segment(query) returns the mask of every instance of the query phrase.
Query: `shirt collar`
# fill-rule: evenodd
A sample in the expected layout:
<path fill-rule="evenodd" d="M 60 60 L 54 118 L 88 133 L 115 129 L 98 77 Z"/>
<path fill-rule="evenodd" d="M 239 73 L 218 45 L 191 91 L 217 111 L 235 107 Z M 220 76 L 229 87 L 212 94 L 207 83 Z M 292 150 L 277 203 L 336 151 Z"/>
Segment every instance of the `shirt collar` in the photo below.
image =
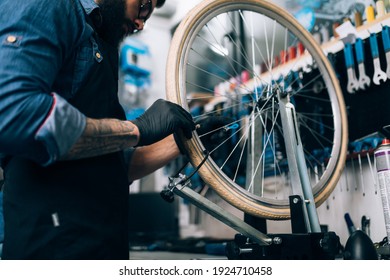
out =
<path fill-rule="evenodd" d="M 94 0 L 79 0 L 85 11 L 87 15 L 91 18 L 95 25 L 95 26 L 100 27 L 102 23 L 102 19 L 99 6 L 97 4 Z"/>
<path fill-rule="evenodd" d="M 94 0 L 79 0 L 85 11 L 87 15 L 90 15 L 94 10 L 99 9 L 99 7 Z"/>

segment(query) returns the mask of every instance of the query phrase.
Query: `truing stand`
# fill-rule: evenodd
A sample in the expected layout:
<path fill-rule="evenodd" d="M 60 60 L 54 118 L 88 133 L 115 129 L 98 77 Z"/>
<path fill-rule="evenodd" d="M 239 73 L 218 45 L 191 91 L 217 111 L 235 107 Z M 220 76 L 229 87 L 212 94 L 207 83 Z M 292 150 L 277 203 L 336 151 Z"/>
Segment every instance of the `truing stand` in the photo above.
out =
<path fill-rule="evenodd" d="M 291 219 L 293 234 L 272 234 L 266 235 L 256 229 L 224 209 L 220 207 L 191 189 L 190 181 L 186 179 L 186 175 L 180 174 L 180 176 L 175 178 L 170 178 L 169 189 L 162 192 L 163 198 L 168 201 L 172 201 L 173 195 L 176 194 L 187 200 L 222 222 L 241 233 L 236 235 L 234 240 L 227 245 L 226 254 L 229 259 L 335 259 L 340 249 L 339 237 L 334 232 L 322 233 L 307 233 L 307 229 L 303 212 L 304 207 L 302 199 L 298 196 L 290 196 Z"/>
<path fill-rule="evenodd" d="M 334 259 L 339 252 L 340 248 L 339 238 L 334 232 L 321 233 L 320 226 L 306 164 L 302 145 L 297 126 L 295 108 L 289 101 L 288 94 L 281 92 L 279 88 L 273 88 L 273 95 L 278 96 L 287 155 L 293 190 L 294 195 L 290 197 L 290 203 L 292 230 L 292 234 L 264 234 L 256 229 L 256 225 L 250 225 L 197 193 L 190 188 L 190 179 L 181 173 L 170 179 L 169 187 L 160 194 L 166 201 L 172 201 L 174 193 L 187 200 L 227 225 L 241 233 L 235 236 L 235 240 L 227 245 L 227 258 L 232 259 Z"/>

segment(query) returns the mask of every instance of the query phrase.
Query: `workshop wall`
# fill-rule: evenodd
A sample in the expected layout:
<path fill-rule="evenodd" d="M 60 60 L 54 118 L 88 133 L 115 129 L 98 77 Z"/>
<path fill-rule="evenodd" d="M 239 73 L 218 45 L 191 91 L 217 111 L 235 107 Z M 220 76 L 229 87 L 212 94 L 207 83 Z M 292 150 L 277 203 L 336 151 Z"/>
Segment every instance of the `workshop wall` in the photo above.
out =
<path fill-rule="evenodd" d="M 340 237 L 342 244 L 345 244 L 350 234 L 344 217 L 348 212 L 356 229 L 362 229 L 362 217 L 365 216 L 370 219 L 370 236 L 373 242 L 381 242 L 386 235 L 381 198 L 375 172 L 374 179 L 366 159 L 363 160 L 361 171 L 358 161 L 354 162 L 354 167 L 351 161 L 347 161 L 347 166 L 343 173 L 341 178 L 336 188 L 327 201 L 323 205 L 318 208 L 319 217 L 321 224 L 328 225 L 328 229 L 337 233 Z"/>

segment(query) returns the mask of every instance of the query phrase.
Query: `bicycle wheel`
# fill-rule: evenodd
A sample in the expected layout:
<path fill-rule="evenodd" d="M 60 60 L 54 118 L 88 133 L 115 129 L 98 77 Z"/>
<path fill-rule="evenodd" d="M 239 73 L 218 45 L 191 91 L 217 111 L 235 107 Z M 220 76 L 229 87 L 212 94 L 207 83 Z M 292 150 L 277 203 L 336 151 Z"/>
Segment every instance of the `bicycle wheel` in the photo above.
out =
<path fill-rule="evenodd" d="M 283 128 L 280 116 L 280 92 L 294 104 L 307 167 L 315 201 L 317 207 L 324 202 L 333 190 L 341 174 L 346 156 L 347 136 L 347 121 L 342 93 L 331 65 L 321 48 L 307 31 L 287 12 L 271 3 L 260 0 L 207 0 L 200 3 L 185 17 L 176 30 L 169 50 L 166 81 L 167 99 L 180 105 L 190 111 L 196 121 L 208 116 L 221 116 L 230 121 L 201 134 L 196 132 L 191 140 L 182 139 L 193 165 L 197 167 L 204 158 L 204 150 L 209 151 L 209 157 L 199 171 L 200 177 L 224 199 L 241 210 L 252 215 L 269 219 L 288 219 L 290 215 L 288 198 L 291 194 L 290 174 L 283 137 Z M 280 54 L 281 62 L 274 58 Z M 297 47 L 301 51 L 296 54 Z"/>

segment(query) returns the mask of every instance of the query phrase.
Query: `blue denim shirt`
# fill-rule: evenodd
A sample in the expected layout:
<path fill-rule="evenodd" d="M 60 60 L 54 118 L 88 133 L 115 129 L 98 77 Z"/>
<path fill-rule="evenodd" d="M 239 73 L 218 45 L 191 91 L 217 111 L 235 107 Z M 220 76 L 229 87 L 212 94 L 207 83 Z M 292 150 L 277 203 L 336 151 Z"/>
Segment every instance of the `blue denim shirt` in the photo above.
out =
<path fill-rule="evenodd" d="M 1 189 L 0 191 L 0 244 L 3 243 L 4 239 L 4 225 L 3 208 L 3 193 Z M 1 248 L 0 250 L 0 259 L 1 257 Z"/>
<path fill-rule="evenodd" d="M 99 8 L 93 0 L 10 0 L 0 2 L 0 154 L 3 158 L 7 156 L 18 156 L 27 158 L 35 161 L 42 165 L 49 165 L 68 152 L 71 147 L 81 135 L 86 125 L 86 117 L 74 107 L 67 102 L 79 89 L 92 67 L 93 63 L 99 63 L 103 58 L 95 55 L 99 48 L 93 38 L 93 30 L 85 19 L 85 14 L 89 15 Z"/>

